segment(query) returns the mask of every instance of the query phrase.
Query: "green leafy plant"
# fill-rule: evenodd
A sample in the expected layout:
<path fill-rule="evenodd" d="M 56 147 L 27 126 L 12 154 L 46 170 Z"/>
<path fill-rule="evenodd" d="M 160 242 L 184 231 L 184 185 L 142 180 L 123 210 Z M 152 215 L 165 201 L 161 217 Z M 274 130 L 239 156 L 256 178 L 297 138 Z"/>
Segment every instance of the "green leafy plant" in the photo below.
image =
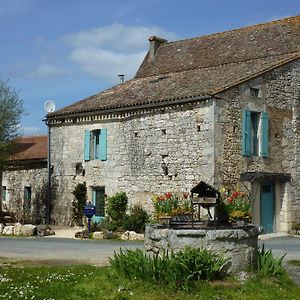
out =
<path fill-rule="evenodd" d="M 73 209 L 73 223 L 74 221 L 76 225 L 82 226 L 83 210 L 85 203 L 86 205 L 87 197 L 87 191 L 86 184 L 85 182 L 83 183 L 78 183 L 75 188 L 73 192 L 72 192 L 75 197 L 75 198 L 72 203 Z"/>
<path fill-rule="evenodd" d="M 105 220 L 100 221 L 102 222 L 96 222 L 92 221 L 91 224 L 91 230 L 89 231 L 93 232 L 100 231 L 104 231 L 106 228 L 105 224 Z"/>
<path fill-rule="evenodd" d="M 171 253 L 165 252 L 160 255 L 157 254 L 153 256 L 147 255 L 141 250 L 122 250 L 121 248 L 119 253 L 115 252 L 113 257 L 109 259 L 110 264 L 112 268 L 119 276 L 131 279 L 137 279 L 154 282 L 163 285 L 169 285 L 174 288 L 187 289 L 195 280 L 211 280 L 219 278 L 223 275 L 222 271 L 224 266 L 228 260 L 205 249 L 200 249 L 186 248 L 176 253 Z"/>
<path fill-rule="evenodd" d="M 128 198 L 125 192 L 120 192 L 113 195 L 115 196 L 108 197 L 107 202 L 107 208 L 106 212 L 108 217 L 108 223 L 109 230 L 116 230 L 121 229 L 125 219 L 128 200 Z"/>
<path fill-rule="evenodd" d="M 275 276 L 283 274 L 285 271 L 284 267 L 282 265 L 282 261 L 286 254 L 282 256 L 279 258 L 275 258 L 272 253 L 270 249 L 266 251 L 263 243 L 262 249 L 258 251 L 257 257 L 258 261 L 258 271 L 260 275 L 264 277 L 269 276 Z"/>
<path fill-rule="evenodd" d="M 130 212 L 130 214 L 126 217 L 124 225 L 124 229 L 129 230 L 131 230 L 139 233 L 143 233 L 145 230 L 145 224 L 148 223 L 149 219 L 149 214 L 144 210 L 140 204 L 135 204 L 137 205 L 134 205 Z"/>
<path fill-rule="evenodd" d="M 292 228 L 294 229 L 292 230 L 300 231 L 300 223 L 295 223 Z"/>

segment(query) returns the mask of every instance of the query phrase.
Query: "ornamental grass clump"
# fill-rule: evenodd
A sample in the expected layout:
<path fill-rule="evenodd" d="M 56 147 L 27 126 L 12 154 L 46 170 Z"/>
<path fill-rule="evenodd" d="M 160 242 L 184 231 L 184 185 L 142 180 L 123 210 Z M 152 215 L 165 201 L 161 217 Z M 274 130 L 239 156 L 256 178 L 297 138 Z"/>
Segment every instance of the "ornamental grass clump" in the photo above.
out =
<path fill-rule="evenodd" d="M 167 285 L 174 288 L 187 289 L 195 280 L 212 280 L 221 278 L 223 274 L 222 271 L 228 260 L 205 249 L 200 249 L 186 248 L 176 253 L 171 253 L 165 252 L 161 255 L 156 254 L 152 256 L 146 254 L 141 250 L 120 250 L 120 253 L 114 253 L 113 257 L 109 259 L 110 264 L 113 270 L 120 276 L 126 278 L 153 282 L 162 285 Z"/>
<path fill-rule="evenodd" d="M 282 266 L 282 262 L 286 254 L 278 258 L 274 257 L 271 250 L 265 250 L 264 244 L 263 243 L 262 249 L 258 250 L 257 257 L 258 265 L 258 269 L 259 275 L 263 276 L 264 277 L 271 276 L 275 276 L 282 275 L 285 271 L 284 267 Z"/>
<path fill-rule="evenodd" d="M 161 195 L 156 195 L 152 197 L 152 201 L 155 211 L 154 217 L 157 219 L 160 217 L 169 216 L 175 216 L 187 214 L 190 214 L 192 210 L 190 201 L 188 193 L 173 193 L 169 192 Z"/>

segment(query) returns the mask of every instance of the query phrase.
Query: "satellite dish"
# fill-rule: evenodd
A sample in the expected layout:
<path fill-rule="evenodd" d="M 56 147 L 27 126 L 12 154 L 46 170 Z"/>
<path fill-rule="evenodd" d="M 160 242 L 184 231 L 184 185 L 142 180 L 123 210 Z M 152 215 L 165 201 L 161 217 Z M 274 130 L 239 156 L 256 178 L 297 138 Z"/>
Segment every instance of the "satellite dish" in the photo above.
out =
<path fill-rule="evenodd" d="M 54 101 L 50 100 L 47 100 L 44 104 L 44 108 L 47 113 L 50 113 L 55 111 L 55 105 Z"/>

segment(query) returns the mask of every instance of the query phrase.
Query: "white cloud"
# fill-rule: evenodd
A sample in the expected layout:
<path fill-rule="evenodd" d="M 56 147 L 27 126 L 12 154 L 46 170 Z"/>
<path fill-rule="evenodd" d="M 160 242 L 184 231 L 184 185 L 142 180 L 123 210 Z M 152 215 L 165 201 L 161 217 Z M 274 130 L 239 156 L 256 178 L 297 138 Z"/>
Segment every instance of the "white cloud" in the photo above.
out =
<path fill-rule="evenodd" d="M 175 33 L 165 31 L 162 29 L 154 26 L 150 27 L 140 26 L 135 27 L 131 26 L 127 27 L 120 24 L 113 24 L 113 25 L 90 29 L 69 35 L 64 38 L 65 42 L 72 46 L 72 50 L 70 56 L 71 60 L 78 64 L 84 72 L 91 75 L 110 82 L 116 82 L 117 74 L 125 74 L 127 79 L 133 77 L 146 53 L 148 48 L 148 38 L 152 35 L 156 35 L 171 40 L 178 38 Z"/>
<path fill-rule="evenodd" d="M 65 41 L 69 44 L 76 48 L 81 47 L 99 47 L 102 49 L 112 49 L 116 51 L 120 51 L 124 52 L 129 51 L 134 51 L 144 49 L 147 45 L 149 36 L 155 35 L 160 36 L 164 38 L 173 40 L 177 38 L 175 33 L 165 31 L 158 27 L 152 26 L 148 27 L 142 26 L 131 26 L 127 27 L 121 24 L 112 24 L 112 25 L 96 28 L 91 29 L 72 34 L 65 37 Z"/>
<path fill-rule="evenodd" d="M 28 77 L 33 78 L 43 78 L 56 77 L 64 75 L 68 72 L 62 68 L 49 64 L 43 64 L 38 66 L 27 74 Z"/>
<path fill-rule="evenodd" d="M 28 126 L 28 127 L 25 126 L 20 128 L 20 133 L 21 131 L 22 135 L 27 136 L 40 135 L 44 135 L 46 134 L 45 129 L 44 129 L 37 127 L 32 127 Z"/>
<path fill-rule="evenodd" d="M 104 50 L 95 48 L 79 48 L 74 50 L 71 56 L 72 60 L 79 64 L 81 66 L 82 70 L 94 76 L 99 77 L 105 79 L 109 81 L 116 81 L 118 74 L 125 74 L 127 79 L 132 77 L 138 68 L 142 61 L 146 53 L 145 51 L 130 54 L 118 53 L 111 51 Z"/>

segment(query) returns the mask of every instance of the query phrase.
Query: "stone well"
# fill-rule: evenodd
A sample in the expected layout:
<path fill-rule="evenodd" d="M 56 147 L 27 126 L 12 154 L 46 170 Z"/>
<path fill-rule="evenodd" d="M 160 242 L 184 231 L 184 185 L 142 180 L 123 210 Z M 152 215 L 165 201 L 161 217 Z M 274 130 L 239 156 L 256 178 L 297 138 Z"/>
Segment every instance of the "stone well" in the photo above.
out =
<path fill-rule="evenodd" d="M 255 269 L 257 265 L 258 236 L 260 232 L 256 226 L 250 225 L 239 228 L 219 229 L 180 229 L 164 228 L 158 225 L 149 225 L 146 227 L 144 247 L 147 252 L 158 253 L 162 253 L 162 251 L 166 250 L 175 252 L 185 248 L 187 246 L 195 248 L 207 249 L 217 253 L 222 254 L 230 259 L 227 266 L 227 271 L 230 273 L 236 273 L 243 270 Z"/>

